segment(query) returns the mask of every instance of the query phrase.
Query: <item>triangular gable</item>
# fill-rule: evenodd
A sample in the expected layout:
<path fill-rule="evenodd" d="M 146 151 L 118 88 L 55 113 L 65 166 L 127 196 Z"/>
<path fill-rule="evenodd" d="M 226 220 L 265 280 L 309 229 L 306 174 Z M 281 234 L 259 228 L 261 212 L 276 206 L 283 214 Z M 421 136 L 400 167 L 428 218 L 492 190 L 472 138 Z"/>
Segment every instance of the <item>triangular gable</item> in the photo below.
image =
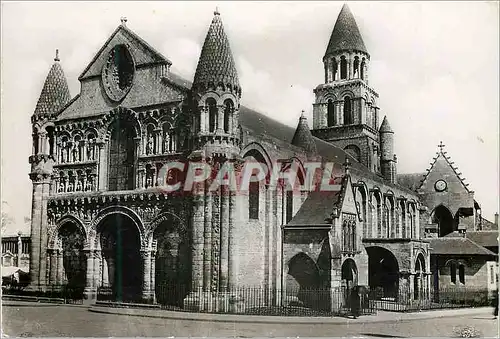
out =
<path fill-rule="evenodd" d="M 433 159 L 431 166 L 427 171 L 417 189 L 419 192 L 426 191 L 433 191 L 436 180 L 442 179 L 446 181 L 448 185 L 455 184 L 455 188 L 458 186 L 463 188 L 468 194 L 472 191 L 468 188 L 469 184 L 465 183 L 465 178 L 463 178 L 458 170 L 458 168 L 453 166 L 454 164 L 449 156 L 446 156 L 447 152 L 443 151 L 441 146 L 441 149 Z M 457 193 L 455 189 L 453 193 Z"/>
<path fill-rule="evenodd" d="M 359 218 L 359 212 L 357 207 L 353 188 L 350 175 L 344 176 L 344 178 L 342 185 L 342 190 L 340 200 L 338 206 L 339 212 L 345 213 L 356 214 Z"/>
<path fill-rule="evenodd" d="M 117 44 L 124 44 L 130 46 L 129 50 L 133 57 L 136 66 L 143 66 L 149 64 L 163 64 L 172 65 L 171 61 L 166 58 L 135 33 L 125 26 L 121 24 L 111 35 L 97 53 L 89 64 L 78 78 L 80 80 L 90 77 L 99 76 L 106 61 L 106 58 L 110 50 Z"/>

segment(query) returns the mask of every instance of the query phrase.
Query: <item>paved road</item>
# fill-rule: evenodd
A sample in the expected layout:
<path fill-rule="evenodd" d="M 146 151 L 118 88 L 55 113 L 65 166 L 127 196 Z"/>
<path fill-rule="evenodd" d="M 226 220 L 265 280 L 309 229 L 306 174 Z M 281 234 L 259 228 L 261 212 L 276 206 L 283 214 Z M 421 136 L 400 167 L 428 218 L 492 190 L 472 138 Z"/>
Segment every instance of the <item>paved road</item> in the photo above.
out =
<path fill-rule="evenodd" d="M 481 331 L 484 337 L 497 337 L 497 323 L 489 312 L 477 315 L 419 320 L 407 320 L 394 323 L 363 323 L 363 317 L 356 323 L 312 325 L 298 324 L 260 324 L 209 322 L 164 319 L 93 313 L 83 307 L 48 305 L 41 305 L 26 303 L 21 303 L 11 306 L 3 305 L 3 333 L 11 337 L 18 336 L 45 336 L 56 337 L 61 336 L 76 337 L 131 337 L 168 336 L 197 337 L 203 336 L 214 337 L 315 337 L 323 336 L 334 337 L 344 336 L 349 337 L 405 337 L 426 336 L 449 337 L 454 336 L 453 332 L 455 327 L 473 326 Z"/>

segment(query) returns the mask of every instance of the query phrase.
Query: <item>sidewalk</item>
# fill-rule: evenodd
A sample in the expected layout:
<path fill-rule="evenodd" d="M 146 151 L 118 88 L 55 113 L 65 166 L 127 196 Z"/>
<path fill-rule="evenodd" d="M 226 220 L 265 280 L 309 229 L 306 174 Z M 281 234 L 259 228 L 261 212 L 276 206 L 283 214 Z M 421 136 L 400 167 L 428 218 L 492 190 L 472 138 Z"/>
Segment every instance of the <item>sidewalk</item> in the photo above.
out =
<path fill-rule="evenodd" d="M 489 307 L 426 311 L 409 313 L 402 313 L 382 311 L 378 311 L 376 315 L 372 315 L 362 316 L 357 319 L 338 317 L 293 317 L 271 316 L 235 315 L 180 312 L 161 310 L 123 308 L 116 308 L 101 306 L 90 306 L 88 311 L 99 313 L 169 319 L 199 321 L 216 322 L 245 323 L 304 324 L 343 324 L 350 323 L 354 324 L 358 323 L 390 323 L 420 319 L 427 319 L 485 314 L 484 315 L 492 315 L 493 310 Z"/>

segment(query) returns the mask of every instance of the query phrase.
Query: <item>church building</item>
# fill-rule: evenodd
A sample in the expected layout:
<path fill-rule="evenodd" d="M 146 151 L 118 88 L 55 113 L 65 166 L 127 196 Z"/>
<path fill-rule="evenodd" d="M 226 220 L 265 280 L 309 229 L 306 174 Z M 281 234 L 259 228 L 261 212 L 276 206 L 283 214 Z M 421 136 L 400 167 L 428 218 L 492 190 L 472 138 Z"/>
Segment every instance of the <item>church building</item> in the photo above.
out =
<path fill-rule="evenodd" d="M 33 154 L 29 157 L 33 187 L 30 269 L 32 286 L 66 285 L 81 286 L 87 298 L 92 301 L 105 290 L 118 300 L 165 302 L 165 291 L 175 288 L 184 292 L 171 300 L 176 305 L 198 309 L 211 308 L 209 299 L 239 298 L 237 288 L 254 287 L 271 292 L 268 303 L 284 303 L 293 291 L 303 289 L 334 290 L 359 285 L 379 291 L 381 296 L 394 299 L 403 292 L 415 300 L 430 299 L 433 284 L 431 248 L 440 248 L 427 235 L 437 233 L 440 237 L 463 229 L 478 231 L 476 202 L 466 188 L 457 204 L 448 204 L 444 194 L 432 195 L 431 189 L 446 192 L 446 183 L 437 183 L 439 171 L 430 169 L 418 188 L 414 182 L 418 175 L 402 177 L 397 171 L 397 158 L 394 152 L 395 133 L 378 105 L 378 94 L 369 82 L 371 57 L 348 5 L 343 5 L 323 54 L 324 74 L 314 91 L 312 130 L 303 114 L 294 129 L 242 105 L 245 89 L 241 87 L 236 66 L 220 13 L 215 11 L 206 36 L 192 82 L 170 71 L 173 62 L 157 51 L 128 27 L 125 19 L 114 31 L 79 76 L 81 91 L 71 97 L 60 58 L 56 55 L 32 117 Z M 217 169 L 230 164 L 238 172 L 248 163 L 260 163 L 273 170 L 284 171 L 292 165 L 299 169 L 299 182 L 304 185 L 307 163 L 335 164 L 329 170 L 339 190 L 326 192 L 291 188 L 274 184 L 267 179 L 251 183 L 246 194 L 225 189 L 209 190 L 209 183 L 194 186 L 197 191 L 181 194 L 162 190 L 162 181 L 182 182 L 183 174 L 178 171 L 163 172 L 164 165 L 173 162 L 201 162 Z M 441 152 L 433 168 L 445 168 L 447 156 Z M 462 184 L 449 176 L 448 189 Z M 495 253 L 485 249 L 487 261 L 495 260 Z M 338 307 L 335 301 L 327 296 L 328 309 Z"/>

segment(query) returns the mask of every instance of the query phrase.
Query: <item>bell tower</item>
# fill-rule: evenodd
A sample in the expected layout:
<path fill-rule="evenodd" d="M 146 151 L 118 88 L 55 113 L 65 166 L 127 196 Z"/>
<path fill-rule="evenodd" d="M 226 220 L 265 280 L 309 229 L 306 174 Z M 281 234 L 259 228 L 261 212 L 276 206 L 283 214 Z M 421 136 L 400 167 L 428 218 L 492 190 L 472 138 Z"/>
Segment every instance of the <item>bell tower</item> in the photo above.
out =
<path fill-rule="evenodd" d="M 313 135 L 331 143 L 345 150 L 357 160 L 375 172 L 380 172 L 379 155 L 379 139 L 378 126 L 379 120 L 378 95 L 368 84 L 370 60 L 370 55 L 367 50 L 353 15 L 348 6 L 344 3 L 333 29 L 323 60 L 324 68 L 324 82 L 314 89 L 316 99 L 313 105 Z"/>

